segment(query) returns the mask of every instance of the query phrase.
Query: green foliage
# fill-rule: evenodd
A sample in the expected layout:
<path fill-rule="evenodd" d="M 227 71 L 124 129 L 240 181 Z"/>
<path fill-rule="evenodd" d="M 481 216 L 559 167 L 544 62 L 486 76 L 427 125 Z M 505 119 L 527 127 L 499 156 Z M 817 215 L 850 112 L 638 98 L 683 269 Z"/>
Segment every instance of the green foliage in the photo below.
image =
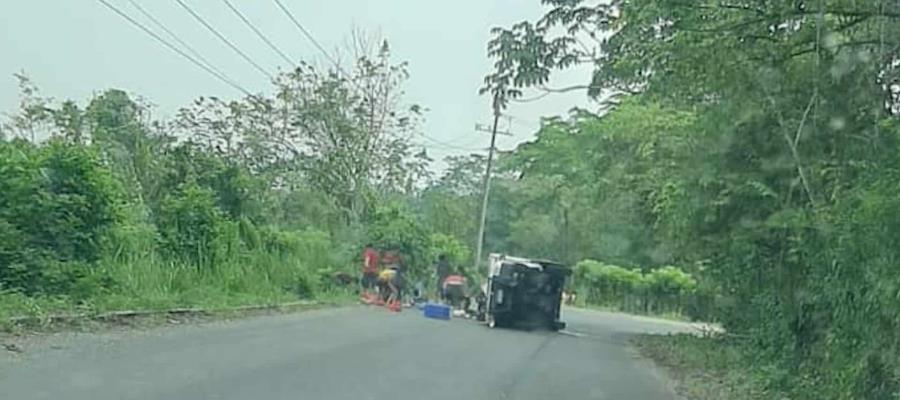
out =
<path fill-rule="evenodd" d="M 590 96 L 613 94 L 602 117 L 578 112 L 567 119 L 546 120 L 535 141 L 521 146 L 505 160 L 524 185 L 552 194 L 521 209 L 542 214 L 564 226 L 560 233 L 541 235 L 559 242 L 557 254 L 609 260 L 623 265 L 647 265 L 647 292 L 661 297 L 682 297 L 691 290 L 689 310 L 709 309 L 730 331 L 750 338 L 745 349 L 753 363 L 767 367 L 759 374 L 766 386 L 795 399 L 889 399 L 898 393 L 898 304 L 895 266 L 896 210 L 898 130 L 894 82 L 898 79 L 896 38 L 900 28 L 896 5 L 885 1 L 745 2 L 647 0 L 600 2 L 549 0 L 550 11 L 539 20 L 496 29 L 488 53 L 496 62 L 487 82 L 515 96 L 528 86 L 541 89 L 554 70 L 582 63 L 595 67 L 586 88 Z M 695 289 L 683 275 L 663 265 L 691 266 L 684 271 L 699 279 Z M 541 181 L 559 182 L 551 193 Z M 602 38 L 593 49 L 587 38 Z M 605 250 L 592 255 L 589 245 Z"/>
<path fill-rule="evenodd" d="M 648 313 L 684 313 L 684 305 L 691 302 L 698 283 L 691 275 L 676 267 L 668 266 L 642 273 L 640 269 L 629 269 L 592 260 L 583 260 L 575 265 L 572 284 L 577 291 L 581 293 L 585 303 L 614 308 L 626 311 Z"/>
<path fill-rule="evenodd" d="M 675 267 L 669 266 L 655 269 L 644 277 L 644 284 L 649 291 L 655 295 L 660 296 L 676 296 L 684 294 L 691 294 L 696 289 L 697 283 L 690 275 Z"/>
<path fill-rule="evenodd" d="M 158 217 L 157 225 L 161 227 L 160 235 L 162 248 L 169 257 L 181 258 L 186 262 L 201 267 L 209 267 L 226 257 L 233 238 L 228 236 L 234 225 L 226 219 L 223 212 L 215 205 L 215 196 L 212 191 L 189 183 L 164 199 Z"/>
<path fill-rule="evenodd" d="M 109 229 L 120 220 L 121 192 L 118 184 L 104 167 L 96 153 L 90 148 L 53 141 L 40 148 L 22 141 L 0 142 L 0 236 L 4 238 L 0 251 L 0 287 L 32 293 L 60 294 L 68 292 L 84 273 L 89 264 L 101 258 L 101 242 Z"/>
<path fill-rule="evenodd" d="M 174 148 L 169 151 L 169 160 L 170 166 L 167 170 L 164 187 L 165 192 L 177 191 L 179 187 L 188 184 L 195 184 L 211 191 L 215 197 L 215 205 L 227 214 L 229 218 L 235 220 L 245 217 L 255 221 L 260 220 L 262 209 L 260 194 L 265 190 L 264 182 L 257 177 L 251 176 L 247 168 L 229 161 L 221 156 L 203 151 L 196 143 L 187 142 Z"/>
<path fill-rule="evenodd" d="M 437 260 L 440 255 L 445 255 L 450 263 L 454 265 L 461 265 L 471 263 L 471 251 L 466 245 L 454 237 L 446 234 L 438 233 L 434 233 L 429 236 L 428 241 L 429 245 L 427 255 L 427 260 Z"/>
<path fill-rule="evenodd" d="M 417 278 L 426 275 L 431 262 L 428 258 L 429 242 L 429 233 L 407 206 L 392 202 L 377 207 L 368 223 L 370 240 L 379 248 L 398 252 L 403 259 L 410 275 Z"/>
<path fill-rule="evenodd" d="M 431 232 L 412 211 L 386 199 L 412 199 L 421 179 L 427 178 L 427 155 L 408 140 L 420 124 L 420 106 L 402 107 L 401 86 L 407 75 L 404 64 L 392 63 L 387 43 L 370 55 L 361 46 L 352 82 L 308 65 L 277 77 L 275 96 L 255 96 L 232 101 L 204 97 L 182 110 L 174 121 L 151 121 L 148 104 L 117 88 L 100 92 L 86 105 L 44 98 L 25 76 L 18 76 L 22 95 L 21 108 L 0 125 L 0 304 L 0 314 L 59 312 L 74 307 L 91 310 L 258 303 L 345 293 L 355 280 L 359 250 L 368 230 L 383 243 L 400 251 L 414 270 L 424 274 Z M 461 258 L 468 257 L 464 246 L 447 236 L 434 243 Z"/>
<path fill-rule="evenodd" d="M 642 335 L 634 338 L 633 342 L 641 354 L 665 369 L 668 376 L 677 382 L 678 392 L 682 397 L 699 400 L 763 400 L 787 398 L 786 392 L 767 384 L 768 377 L 772 369 L 770 365 L 761 365 L 749 350 L 747 343 L 739 340 L 716 337 L 701 337 L 690 334 L 676 335 Z"/>

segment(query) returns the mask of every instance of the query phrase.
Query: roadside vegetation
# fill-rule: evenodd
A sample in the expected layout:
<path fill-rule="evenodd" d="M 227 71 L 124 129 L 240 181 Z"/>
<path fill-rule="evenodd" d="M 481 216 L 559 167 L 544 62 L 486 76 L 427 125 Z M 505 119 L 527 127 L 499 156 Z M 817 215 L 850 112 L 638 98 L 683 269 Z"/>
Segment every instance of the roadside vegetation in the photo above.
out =
<path fill-rule="evenodd" d="M 571 289 L 576 295 L 575 301 L 577 305 L 601 308 L 638 314 L 646 314 L 669 317 L 679 319 L 684 318 L 703 319 L 708 317 L 706 305 L 701 303 L 706 299 L 697 289 L 697 282 L 695 278 L 677 267 L 665 266 L 652 269 L 645 272 L 638 268 L 630 269 L 591 260 L 584 260 L 575 265 L 570 285 Z"/>
<path fill-rule="evenodd" d="M 698 315 L 721 323 L 730 334 L 743 339 L 739 345 L 717 339 L 659 338 L 652 343 L 683 363 L 705 368 L 692 357 L 711 355 L 710 373 L 730 377 L 748 373 L 753 384 L 792 399 L 896 399 L 900 391 L 900 276 L 897 272 L 900 200 L 899 111 L 900 8 L 896 2 L 876 0 L 771 1 L 655 0 L 595 2 L 576 0 L 544 0 L 549 12 L 539 19 L 496 29 L 488 48 L 496 69 L 485 82 L 501 109 L 515 110 L 516 103 L 563 90 L 585 90 L 602 104 L 601 110 L 573 110 L 567 118 L 545 118 L 535 140 L 500 158 L 511 180 L 497 189 L 532 198 L 525 218 L 512 218 L 508 240 L 542 232 L 528 242 L 536 252 L 559 255 L 572 265 L 587 258 L 626 268 L 592 267 L 620 282 L 638 282 L 658 268 L 674 265 L 697 280 L 695 291 L 703 295 Z M 554 88 L 549 79 L 555 71 L 583 64 L 594 70 L 581 87 Z M 611 290 L 601 290 L 591 296 L 603 299 Z"/>
<path fill-rule="evenodd" d="M 644 356 L 654 360 L 656 364 L 664 369 L 667 376 L 676 381 L 676 391 L 687 399 L 696 400 L 763 400 L 792 398 L 787 391 L 774 386 L 768 381 L 774 371 L 766 371 L 767 367 L 756 363 L 751 355 L 753 351 L 739 340 L 728 339 L 723 337 L 713 338 L 682 334 L 673 336 L 646 335 L 637 337 L 634 341 L 640 353 Z"/>
<path fill-rule="evenodd" d="M 431 225 L 416 209 L 416 194 L 428 181 L 425 150 L 414 148 L 410 136 L 420 128 L 421 108 L 403 102 L 400 92 L 406 73 L 403 63 L 393 63 L 387 43 L 369 41 L 359 34 L 352 49 L 357 56 L 348 78 L 307 65 L 279 76 L 267 93 L 234 100 L 203 97 L 181 109 L 172 120 L 153 119 L 152 108 L 138 96 L 114 89 L 104 90 L 84 104 L 47 98 L 26 76 L 20 76 L 21 106 L 0 127 L 0 322 L 12 317 L 66 313 L 95 313 L 118 310 L 159 310 L 177 307 L 221 307 L 347 297 L 354 291 L 361 262 L 360 250 L 368 242 L 403 253 L 414 277 L 425 276 L 436 254 L 447 253 L 454 262 L 471 261 L 467 244 Z"/>
<path fill-rule="evenodd" d="M 698 373 L 793 399 L 896 399 L 900 386 L 900 276 L 897 272 L 900 202 L 900 101 L 900 9 L 895 2 L 876 0 L 767 1 L 659 0 L 614 1 L 544 0 L 550 11 L 538 20 L 495 29 L 487 49 L 496 69 L 486 77 L 484 91 L 502 113 L 559 91 L 584 90 L 600 107 L 543 119 L 534 139 L 496 157 L 484 244 L 487 251 L 558 260 L 576 267 L 573 285 L 582 301 L 633 312 L 678 313 L 721 324 L 737 342 L 716 338 L 660 337 L 644 343 L 650 354 L 667 365 L 685 365 Z M 421 125 L 426 108 L 404 102 L 405 64 L 392 62 L 388 45 L 360 46 L 349 76 L 305 65 L 276 79 L 269 93 L 235 100 L 200 98 L 169 120 L 153 120 L 150 108 L 132 94 L 109 89 L 84 104 L 46 99 L 22 76 L 22 106 L 3 124 L 0 165 L 0 313 L 69 308 L 165 307 L 177 304 L 237 304 L 314 297 L 334 289 L 337 275 L 357 273 L 360 247 L 369 241 L 399 250 L 409 259 L 412 279 L 425 279 L 437 254 L 445 253 L 475 281 L 480 272 L 472 268 L 486 158 L 482 153 L 447 157 L 444 170 L 435 175 Z M 577 65 L 594 68 L 582 87 L 548 87 L 553 72 Z"/>

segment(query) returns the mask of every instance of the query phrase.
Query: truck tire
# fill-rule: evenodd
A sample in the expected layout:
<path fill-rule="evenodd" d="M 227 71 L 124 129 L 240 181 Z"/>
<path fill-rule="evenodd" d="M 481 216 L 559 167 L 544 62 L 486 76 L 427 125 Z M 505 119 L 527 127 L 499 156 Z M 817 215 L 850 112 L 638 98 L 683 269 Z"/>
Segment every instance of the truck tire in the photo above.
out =
<path fill-rule="evenodd" d="M 508 322 L 506 318 L 497 318 L 492 315 L 487 317 L 487 326 L 492 329 L 497 328 L 503 328 L 508 327 Z"/>

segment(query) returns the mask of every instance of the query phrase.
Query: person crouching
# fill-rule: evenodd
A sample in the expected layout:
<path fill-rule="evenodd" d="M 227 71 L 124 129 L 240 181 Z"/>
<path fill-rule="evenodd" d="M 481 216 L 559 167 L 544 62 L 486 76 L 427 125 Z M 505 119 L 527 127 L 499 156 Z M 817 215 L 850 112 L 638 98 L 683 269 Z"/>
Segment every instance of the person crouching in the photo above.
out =
<path fill-rule="evenodd" d="M 446 277 L 443 282 L 442 289 L 443 299 L 456 309 L 460 309 L 465 305 L 467 289 L 467 281 L 465 277 L 457 273 L 453 273 Z"/>

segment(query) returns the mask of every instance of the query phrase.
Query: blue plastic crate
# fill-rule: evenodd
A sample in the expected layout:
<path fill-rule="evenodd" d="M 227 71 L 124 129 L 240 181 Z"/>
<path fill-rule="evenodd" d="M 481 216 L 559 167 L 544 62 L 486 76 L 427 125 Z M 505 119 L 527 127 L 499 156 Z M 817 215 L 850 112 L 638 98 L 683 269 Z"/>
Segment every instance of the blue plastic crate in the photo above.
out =
<path fill-rule="evenodd" d="M 424 308 L 424 313 L 425 317 L 437 319 L 448 320 L 451 318 L 451 307 L 447 305 L 440 304 L 434 303 L 427 303 Z"/>

